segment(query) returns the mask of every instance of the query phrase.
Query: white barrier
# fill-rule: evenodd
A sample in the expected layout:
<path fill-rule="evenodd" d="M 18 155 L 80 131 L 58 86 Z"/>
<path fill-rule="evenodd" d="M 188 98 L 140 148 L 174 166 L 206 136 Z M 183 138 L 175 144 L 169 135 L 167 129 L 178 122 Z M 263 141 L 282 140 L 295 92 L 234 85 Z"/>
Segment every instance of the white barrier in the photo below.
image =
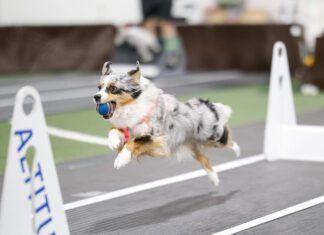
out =
<path fill-rule="evenodd" d="M 295 108 L 294 104 L 290 73 L 289 68 L 287 54 L 285 45 L 281 42 L 277 42 L 274 46 L 273 51 L 271 71 L 267 116 L 266 121 L 264 144 L 264 154 L 269 161 L 280 159 L 302 160 L 307 161 L 324 161 L 324 146 L 323 142 L 324 138 L 324 127 L 319 126 L 297 125 Z"/>
<path fill-rule="evenodd" d="M 66 216 L 63 207 L 62 198 L 53 156 L 42 107 L 40 97 L 37 91 L 31 87 L 23 87 L 17 94 L 15 104 L 10 135 L 10 140 L 2 193 L 0 227 L 0 235 L 6 235 L 13 234 L 18 235 L 41 234 L 69 234 L 69 231 Z M 24 112 L 23 107 L 24 99 L 29 96 L 34 100 L 32 110 L 28 115 Z M 28 165 L 27 152 L 32 146 L 34 149 L 34 155 L 31 170 Z"/>

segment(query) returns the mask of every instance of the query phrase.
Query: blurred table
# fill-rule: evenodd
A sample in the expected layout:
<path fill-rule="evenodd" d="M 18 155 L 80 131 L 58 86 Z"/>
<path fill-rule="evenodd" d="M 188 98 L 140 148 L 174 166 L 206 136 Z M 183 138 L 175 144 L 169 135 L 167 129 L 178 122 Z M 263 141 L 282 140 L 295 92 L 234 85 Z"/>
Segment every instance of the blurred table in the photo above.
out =
<path fill-rule="evenodd" d="M 111 57 L 114 46 L 113 44 L 116 31 L 115 27 L 110 25 L 94 25 L 90 26 L 30 26 L 8 27 L 0 27 L 0 72 L 50 71 L 83 70 L 96 70 L 100 69 L 104 61 Z"/>
<path fill-rule="evenodd" d="M 207 70 L 220 70 L 235 69 L 255 71 L 269 71 L 271 60 L 273 44 L 278 40 L 283 41 L 286 45 L 291 69 L 297 69 L 301 64 L 299 53 L 299 43 L 302 43 L 302 39 L 303 29 L 298 25 L 267 24 L 253 25 L 239 24 L 241 25 L 196 25 L 192 26 L 182 25 L 178 26 L 178 30 L 185 47 L 187 56 L 187 69 L 192 71 Z"/>

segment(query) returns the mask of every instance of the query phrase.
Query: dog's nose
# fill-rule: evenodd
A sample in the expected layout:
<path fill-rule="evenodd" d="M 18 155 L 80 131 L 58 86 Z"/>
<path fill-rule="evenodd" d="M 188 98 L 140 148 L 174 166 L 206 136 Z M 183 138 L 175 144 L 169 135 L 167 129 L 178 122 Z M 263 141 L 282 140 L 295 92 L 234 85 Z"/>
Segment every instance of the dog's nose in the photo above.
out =
<path fill-rule="evenodd" d="M 96 102 L 100 101 L 101 97 L 101 95 L 100 94 L 96 94 L 95 96 L 94 94 L 94 99 Z"/>

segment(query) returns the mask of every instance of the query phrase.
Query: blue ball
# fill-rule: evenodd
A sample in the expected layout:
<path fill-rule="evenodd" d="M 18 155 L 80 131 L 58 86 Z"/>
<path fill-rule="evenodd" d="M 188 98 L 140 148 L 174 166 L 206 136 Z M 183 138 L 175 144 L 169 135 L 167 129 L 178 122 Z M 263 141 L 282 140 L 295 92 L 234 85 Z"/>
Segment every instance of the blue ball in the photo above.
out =
<path fill-rule="evenodd" d="M 110 104 L 109 105 L 105 103 L 103 104 L 99 104 L 97 107 L 97 111 L 100 115 L 105 116 L 109 115 L 112 111 L 112 108 Z"/>

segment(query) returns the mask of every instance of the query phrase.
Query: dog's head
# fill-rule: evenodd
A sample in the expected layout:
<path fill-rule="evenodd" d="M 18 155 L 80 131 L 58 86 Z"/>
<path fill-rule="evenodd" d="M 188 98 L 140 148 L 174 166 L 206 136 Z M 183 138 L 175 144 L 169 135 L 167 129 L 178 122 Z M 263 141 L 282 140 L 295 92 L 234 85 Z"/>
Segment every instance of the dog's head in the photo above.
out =
<path fill-rule="evenodd" d="M 139 62 L 137 62 L 136 68 L 126 73 L 113 73 L 111 69 L 111 62 L 105 62 L 102 69 L 102 75 L 99 82 L 98 87 L 98 91 L 93 98 L 95 103 L 99 104 L 104 103 L 111 103 L 117 108 L 128 104 L 132 102 L 141 94 L 141 90 L 140 81 L 141 75 Z"/>

